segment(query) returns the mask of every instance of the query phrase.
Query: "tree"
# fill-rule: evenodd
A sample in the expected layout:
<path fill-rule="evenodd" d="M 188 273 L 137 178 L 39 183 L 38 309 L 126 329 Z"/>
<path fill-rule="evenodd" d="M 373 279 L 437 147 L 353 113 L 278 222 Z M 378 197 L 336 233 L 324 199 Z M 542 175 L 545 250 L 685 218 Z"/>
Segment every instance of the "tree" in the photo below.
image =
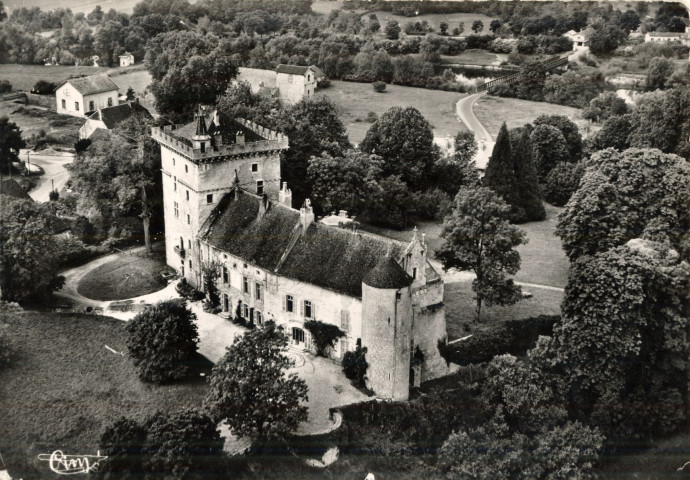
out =
<path fill-rule="evenodd" d="M 540 115 L 534 122 L 534 126 L 545 125 L 549 125 L 558 129 L 562 134 L 565 140 L 569 154 L 569 162 L 576 163 L 581 159 L 582 153 L 582 138 L 579 132 L 578 126 L 571 120 L 565 116 L 559 115 Z"/>
<path fill-rule="evenodd" d="M 328 350 L 333 348 L 337 339 L 347 335 L 335 325 L 330 324 L 314 320 L 310 320 L 304 323 L 304 327 L 311 333 L 313 342 L 318 356 L 328 357 Z"/>
<path fill-rule="evenodd" d="M 589 39 L 590 49 L 591 53 L 598 56 L 611 54 L 627 37 L 626 33 L 616 26 L 607 24 L 602 27 L 595 30 Z"/>
<path fill-rule="evenodd" d="M 390 40 L 397 40 L 399 37 L 401 29 L 397 21 L 391 20 L 387 22 L 384 30 L 386 38 Z"/>
<path fill-rule="evenodd" d="M 167 300 L 147 307 L 125 326 L 128 333 L 127 346 L 139 376 L 143 380 L 159 384 L 168 382 L 186 377 L 191 371 L 190 363 L 197 351 L 197 344 L 199 340 L 197 327 L 195 323 L 196 315 L 189 310 L 184 300 Z"/>
<path fill-rule="evenodd" d="M 510 137 L 505 121 L 499 131 L 495 145 L 488 163 L 482 184 L 492 190 L 497 194 L 508 204 L 512 207 L 516 206 L 518 193 L 514 165 L 514 159 Z M 524 217 L 524 212 L 513 211 L 513 215 L 520 217 Z"/>
<path fill-rule="evenodd" d="M 223 358 L 214 366 L 210 380 L 210 389 L 204 402 L 214 413 L 218 419 L 226 419 L 233 434 L 239 436 L 246 436 L 262 442 L 272 439 L 280 439 L 293 432 L 299 424 L 307 419 L 307 407 L 301 404 L 307 400 L 307 387 L 305 382 L 294 373 L 287 374 L 287 370 L 295 363 L 285 355 L 288 339 L 286 334 L 272 322 L 267 322 L 264 327 L 249 331 L 235 339 Z"/>
<path fill-rule="evenodd" d="M 7 13 L 2 2 L 0 2 L 0 22 L 1 22 L 7 19 Z"/>
<path fill-rule="evenodd" d="M 0 288 L 1 300 L 23 304 L 40 301 L 61 289 L 64 283 L 64 277 L 58 275 L 58 264 L 59 250 L 54 236 L 56 217 L 49 212 L 48 207 L 36 204 L 31 201 L 16 199 L 4 195 L 0 195 L 0 269 Z"/>
<path fill-rule="evenodd" d="M 415 107 L 391 107 L 370 127 L 360 147 L 363 152 L 380 155 L 384 160 L 383 170 L 385 175 L 398 175 L 413 190 L 417 190 L 424 186 L 435 160 L 438 156 L 438 150 L 433 141 L 433 132 L 428 122 Z"/>
<path fill-rule="evenodd" d="M 437 257 L 442 263 L 444 270 L 455 268 L 461 270 L 471 270 L 477 275 L 471 286 L 476 295 L 476 319 L 479 321 L 482 303 L 489 305 L 508 305 L 516 303 L 521 297 L 521 288 L 505 275 L 514 275 L 520 268 L 520 255 L 514 248 L 526 242 L 525 233 L 508 222 L 510 207 L 491 190 L 485 187 L 475 189 L 462 188 L 455 199 L 452 214 L 446 218 L 441 235 L 443 243 L 436 253 Z"/>
<path fill-rule="evenodd" d="M 560 162 L 552 169 L 547 176 L 543 187 L 545 200 L 553 205 L 560 206 L 564 206 L 578 189 L 584 172 L 584 166 L 582 162 L 575 164 Z"/>
<path fill-rule="evenodd" d="M 649 63 L 645 80 L 645 85 L 651 89 L 664 89 L 667 85 L 668 80 L 674 72 L 675 68 L 675 65 L 673 61 L 664 57 L 654 57 Z"/>
<path fill-rule="evenodd" d="M 377 81 L 375 82 L 373 82 L 372 86 L 374 91 L 379 93 L 384 92 L 386 88 L 386 84 L 385 82 Z"/>
<path fill-rule="evenodd" d="M 632 126 L 630 120 L 630 115 L 624 115 L 620 116 L 612 116 L 605 121 L 602 127 L 594 136 L 589 139 L 589 144 L 594 151 L 602 150 L 608 148 L 613 148 L 620 151 L 625 150 L 630 147 L 630 143 L 629 139 L 632 132 Z"/>
<path fill-rule="evenodd" d="M 540 182 L 544 182 L 548 174 L 554 166 L 560 162 L 566 162 L 570 161 L 570 156 L 565 138 L 559 129 L 550 125 L 538 125 L 532 132 L 530 137 L 533 147 L 533 158 Z"/>
<path fill-rule="evenodd" d="M 366 372 L 369 365 L 366 360 L 367 347 L 361 347 L 361 345 L 357 344 L 355 351 L 348 351 L 343 355 L 342 364 L 344 373 L 347 378 L 354 381 L 358 387 L 366 387 Z"/>
<path fill-rule="evenodd" d="M 99 445 L 102 452 L 109 459 L 98 469 L 105 473 L 106 478 L 113 476 L 125 478 L 129 476 L 141 475 L 144 470 L 144 465 L 146 460 L 145 449 L 147 432 L 145 426 L 134 420 L 123 416 L 105 428 L 101 436 Z"/>
<path fill-rule="evenodd" d="M 12 85 L 8 80 L 2 79 L 4 80 L 0 80 L 0 93 L 8 93 L 12 91 Z"/>
<path fill-rule="evenodd" d="M 480 33 L 483 29 L 484 26 L 482 21 L 480 20 L 476 20 L 474 21 L 473 21 L 471 29 L 476 34 Z"/>
<path fill-rule="evenodd" d="M 523 218 L 517 218 L 513 221 L 537 221 L 542 220 L 546 217 L 546 213 L 541 198 L 537 172 L 532 159 L 533 150 L 528 129 L 523 128 L 518 141 L 513 151 L 513 161 L 515 180 L 515 205 L 518 211 L 524 212 Z"/>
<path fill-rule="evenodd" d="M 490 22 L 490 31 L 495 34 L 496 34 L 497 30 L 501 28 L 501 22 L 498 20 L 495 19 Z"/>
<path fill-rule="evenodd" d="M 0 118 L 0 176 L 6 171 L 9 175 L 12 162 L 17 162 L 19 159 L 18 155 L 20 149 L 26 146 L 26 142 L 22 139 L 21 130 L 14 122 L 10 122 L 8 117 L 4 116 Z"/>
<path fill-rule="evenodd" d="M 447 22 L 440 22 L 439 26 L 440 34 L 445 36 L 447 34 L 449 26 Z"/>
<path fill-rule="evenodd" d="M 465 26 L 463 21 L 460 21 L 457 28 L 458 30 L 458 35 L 462 35 L 463 31 L 464 33 Z"/>
<path fill-rule="evenodd" d="M 221 264 L 215 260 L 210 262 L 204 262 L 202 265 L 202 270 L 204 286 L 208 303 L 211 308 L 216 307 L 220 305 L 220 299 L 219 290 L 215 281 L 220 277 Z"/>
<path fill-rule="evenodd" d="M 613 432 L 628 437 L 632 435 L 643 436 L 671 432 L 684 421 L 686 413 L 682 407 L 687 398 L 687 362 L 688 351 L 685 304 L 688 289 L 689 267 L 668 244 L 636 239 L 625 244 L 591 256 L 580 257 L 572 263 L 562 308 L 562 323 L 554 329 L 556 361 L 564 367 L 570 380 L 570 402 L 578 407 L 580 414 L 609 433 Z M 631 407 L 636 415 L 626 413 Z"/>
<path fill-rule="evenodd" d="M 625 101 L 613 92 L 604 92 L 599 95 L 590 101 L 590 104 L 583 110 L 582 115 L 585 119 L 599 122 L 603 122 L 612 117 L 624 115 L 628 112 L 628 107 Z"/>
<path fill-rule="evenodd" d="M 672 154 L 666 154 L 654 149 L 629 149 L 622 152 L 608 149 L 595 153 L 586 163 L 586 171 L 578 190 L 572 197 L 559 217 L 556 233 L 561 237 L 564 250 L 572 260 L 584 255 L 593 255 L 623 244 L 632 239 L 646 235 L 669 243 L 685 257 L 687 255 L 684 238 L 690 226 L 690 213 L 687 208 L 690 198 L 690 167 L 684 159 Z"/>
<path fill-rule="evenodd" d="M 136 94 L 134 90 L 131 86 L 129 86 L 126 92 L 126 100 L 129 101 L 134 101 L 136 98 Z"/>

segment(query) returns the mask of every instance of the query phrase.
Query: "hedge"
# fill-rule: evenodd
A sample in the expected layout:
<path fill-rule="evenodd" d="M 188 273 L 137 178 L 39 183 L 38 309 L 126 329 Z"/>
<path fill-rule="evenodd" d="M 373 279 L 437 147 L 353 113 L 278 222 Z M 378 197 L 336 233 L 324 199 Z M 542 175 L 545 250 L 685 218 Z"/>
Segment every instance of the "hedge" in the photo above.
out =
<path fill-rule="evenodd" d="M 488 362 L 498 355 L 509 354 L 517 356 L 524 356 L 526 352 L 534 347 L 539 336 L 551 336 L 553 332 L 553 325 L 560 321 L 560 316 L 549 316 L 544 315 L 519 320 L 507 321 L 499 324 L 487 330 L 478 332 L 474 334 L 465 340 L 448 345 L 443 341 L 439 341 L 438 347 L 441 355 L 448 363 L 454 363 L 460 365 L 467 365 Z"/>

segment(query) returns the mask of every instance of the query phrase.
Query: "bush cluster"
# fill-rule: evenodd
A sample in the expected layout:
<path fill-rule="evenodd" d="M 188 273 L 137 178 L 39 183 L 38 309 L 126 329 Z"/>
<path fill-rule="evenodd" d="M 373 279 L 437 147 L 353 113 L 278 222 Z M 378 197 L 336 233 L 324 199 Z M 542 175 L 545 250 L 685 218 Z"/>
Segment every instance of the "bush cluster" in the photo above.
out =
<path fill-rule="evenodd" d="M 342 364 L 344 374 L 348 379 L 352 380 L 355 385 L 361 388 L 366 387 L 366 373 L 368 366 L 366 359 L 367 348 L 358 344 L 355 351 L 348 351 L 343 355 Z"/>
<path fill-rule="evenodd" d="M 190 301 L 197 301 L 202 299 L 205 297 L 204 293 L 199 291 L 187 282 L 186 278 L 183 277 L 178 283 L 176 287 L 177 293 L 183 298 Z"/>

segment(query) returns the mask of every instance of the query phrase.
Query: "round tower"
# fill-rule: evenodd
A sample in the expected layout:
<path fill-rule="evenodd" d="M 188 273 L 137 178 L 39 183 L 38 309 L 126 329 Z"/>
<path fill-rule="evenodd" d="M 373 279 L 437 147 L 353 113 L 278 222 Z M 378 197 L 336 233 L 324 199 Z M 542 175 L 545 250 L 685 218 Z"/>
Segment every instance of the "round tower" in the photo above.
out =
<path fill-rule="evenodd" d="M 377 265 L 364 276 L 362 287 L 362 346 L 367 348 L 366 359 L 369 365 L 367 371 L 368 385 L 378 396 L 395 400 L 407 400 L 409 392 L 410 344 L 412 321 L 412 303 L 410 286 L 413 280 L 393 258 L 386 256 Z"/>

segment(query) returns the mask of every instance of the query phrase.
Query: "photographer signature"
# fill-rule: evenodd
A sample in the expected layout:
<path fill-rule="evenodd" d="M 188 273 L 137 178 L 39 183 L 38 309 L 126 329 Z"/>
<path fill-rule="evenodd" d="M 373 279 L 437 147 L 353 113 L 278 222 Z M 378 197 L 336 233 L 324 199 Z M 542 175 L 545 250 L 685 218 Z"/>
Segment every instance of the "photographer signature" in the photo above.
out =
<path fill-rule="evenodd" d="M 50 469 L 55 473 L 62 475 L 85 474 L 98 471 L 98 466 L 101 461 L 107 459 L 107 456 L 101 456 L 99 450 L 95 456 L 89 455 L 65 455 L 61 450 L 57 450 L 50 454 L 39 454 L 38 459 L 44 461 L 48 461 Z"/>

